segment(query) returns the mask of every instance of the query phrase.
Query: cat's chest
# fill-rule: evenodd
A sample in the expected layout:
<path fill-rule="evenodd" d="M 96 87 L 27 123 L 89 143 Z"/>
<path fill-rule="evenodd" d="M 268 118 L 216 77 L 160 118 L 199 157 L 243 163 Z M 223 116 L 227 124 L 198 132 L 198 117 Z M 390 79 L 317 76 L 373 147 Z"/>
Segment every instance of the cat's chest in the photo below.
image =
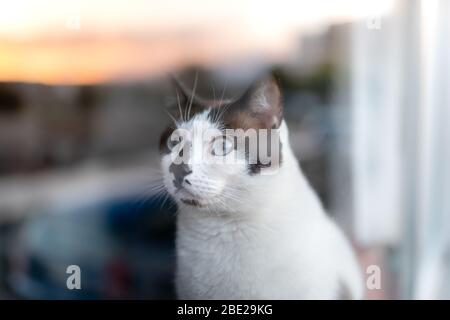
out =
<path fill-rule="evenodd" d="M 264 240 L 264 231 L 252 226 L 238 225 L 231 224 L 216 226 L 209 225 L 208 232 L 197 231 L 188 225 L 178 226 L 177 243 L 177 271 L 178 283 L 181 287 L 181 292 L 185 286 L 189 292 L 187 296 L 206 297 L 212 296 L 226 298 L 230 295 L 234 297 L 238 294 L 243 294 L 257 298 L 257 286 L 276 262 L 272 259 L 268 261 L 269 252 L 276 250 L 273 246 L 275 242 L 268 241 L 269 234 Z"/>
<path fill-rule="evenodd" d="M 228 265 L 247 263 L 258 256 L 264 250 L 268 249 L 267 239 L 270 235 L 264 235 L 264 231 L 261 228 L 239 222 L 231 221 L 217 223 L 212 221 L 194 225 L 193 223 L 179 222 L 177 233 L 177 249 L 182 256 L 187 258 L 191 257 L 195 257 L 198 264 L 204 262 L 209 265 L 214 264 L 225 267 Z"/>
<path fill-rule="evenodd" d="M 325 280 L 334 275 L 328 266 L 333 265 L 333 259 L 317 252 L 324 252 L 317 236 L 317 227 L 311 224 L 300 224 L 295 221 L 281 221 L 277 224 L 222 224 L 218 225 L 210 224 L 206 220 L 193 224 L 189 221 L 179 221 L 177 233 L 177 290 L 180 298 L 199 299 L 230 299 L 305 298 L 314 295 L 315 290 L 324 290 L 330 294 L 334 292 L 333 286 L 335 282 Z"/>

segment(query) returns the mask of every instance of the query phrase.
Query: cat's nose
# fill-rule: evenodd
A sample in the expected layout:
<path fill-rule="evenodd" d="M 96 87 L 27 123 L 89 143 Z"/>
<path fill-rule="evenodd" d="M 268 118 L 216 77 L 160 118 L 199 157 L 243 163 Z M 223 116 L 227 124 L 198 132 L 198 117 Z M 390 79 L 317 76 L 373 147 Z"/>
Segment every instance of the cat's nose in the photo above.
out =
<path fill-rule="evenodd" d="M 184 182 L 189 185 L 191 185 L 191 182 L 185 177 L 192 173 L 192 171 L 188 165 L 186 164 L 172 164 L 169 169 L 169 170 L 174 176 L 174 181 L 173 179 L 174 186 L 178 189 L 182 188 Z"/>

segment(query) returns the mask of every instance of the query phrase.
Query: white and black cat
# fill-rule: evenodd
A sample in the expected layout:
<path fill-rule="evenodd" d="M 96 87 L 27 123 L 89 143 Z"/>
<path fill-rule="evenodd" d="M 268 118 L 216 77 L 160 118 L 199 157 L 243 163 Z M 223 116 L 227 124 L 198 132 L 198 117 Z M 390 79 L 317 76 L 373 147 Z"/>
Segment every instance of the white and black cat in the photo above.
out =
<path fill-rule="evenodd" d="M 241 99 L 225 106 L 215 103 L 199 102 L 194 98 L 180 105 L 180 117 L 176 126 L 167 130 L 161 138 L 162 166 L 165 187 L 178 204 L 176 243 L 177 266 L 176 271 L 176 287 L 179 298 L 186 299 L 363 299 L 362 277 L 352 249 L 344 235 L 326 214 L 316 194 L 305 178 L 290 147 L 288 129 L 283 117 L 282 96 L 278 85 L 272 77 L 267 77 L 255 83 Z M 270 130 L 277 133 L 279 148 L 279 160 L 268 164 L 250 160 L 248 149 L 244 152 L 235 147 L 236 139 L 229 139 L 225 133 L 227 129 L 260 130 Z M 240 161 L 204 161 L 206 154 L 215 159 L 230 157 Z M 217 134 L 203 135 L 206 130 Z M 174 133 L 182 129 L 183 135 Z M 189 161 L 176 161 L 182 158 Z"/>

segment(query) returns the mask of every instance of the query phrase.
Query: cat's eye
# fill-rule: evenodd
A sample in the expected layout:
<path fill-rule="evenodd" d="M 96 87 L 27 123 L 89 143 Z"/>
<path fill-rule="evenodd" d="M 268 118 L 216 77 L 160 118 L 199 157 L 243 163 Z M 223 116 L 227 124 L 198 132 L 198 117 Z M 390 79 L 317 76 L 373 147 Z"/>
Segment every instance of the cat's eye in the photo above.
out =
<path fill-rule="evenodd" d="M 222 136 L 215 139 L 212 144 L 212 149 L 211 151 L 212 155 L 217 156 L 224 156 L 228 154 L 233 150 L 234 146 L 234 145 L 231 139 L 225 136 Z"/>
<path fill-rule="evenodd" d="M 173 150 L 177 145 L 183 141 L 183 140 L 182 136 L 178 136 L 174 137 L 175 136 L 169 136 L 168 140 L 167 141 L 167 145 L 169 149 L 169 150 Z"/>

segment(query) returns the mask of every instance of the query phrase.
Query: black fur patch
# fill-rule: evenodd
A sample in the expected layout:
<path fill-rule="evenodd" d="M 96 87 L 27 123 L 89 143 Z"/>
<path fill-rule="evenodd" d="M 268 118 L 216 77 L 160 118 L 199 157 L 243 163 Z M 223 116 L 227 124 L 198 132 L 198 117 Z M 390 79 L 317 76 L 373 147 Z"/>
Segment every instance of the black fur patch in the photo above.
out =
<path fill-rule="evenodd" d="M 250 175 L 256 175 L 260 174 L 262 169 L 268 168 L 272 167 L 272 163 L 264 164 L 262 163 L 258 160 L 256 164 L 249 164 L 248 166 L 248 170 Z M 282 148 L 283 146 L 281 142 L 279 142 L 279 160 L 278 167 L 281 167 L 283 160 Z"/>
<path fill-rule="evenodd" d="M 199 207 L 201 207 L 200 203 L 196 200 L 186 199 L 181 199 L 182 202 L 188 205 Z"/>
<path fill-rule="evenodd" d="M 168 140 L 169 138 L 175 130 L 175 128 L 171 127 L 167 127 L 163 132 L 160 138 L 159 150 L 162 155 L 169 154 L 171 153 L 171 151 L 168 144 Z"/>

